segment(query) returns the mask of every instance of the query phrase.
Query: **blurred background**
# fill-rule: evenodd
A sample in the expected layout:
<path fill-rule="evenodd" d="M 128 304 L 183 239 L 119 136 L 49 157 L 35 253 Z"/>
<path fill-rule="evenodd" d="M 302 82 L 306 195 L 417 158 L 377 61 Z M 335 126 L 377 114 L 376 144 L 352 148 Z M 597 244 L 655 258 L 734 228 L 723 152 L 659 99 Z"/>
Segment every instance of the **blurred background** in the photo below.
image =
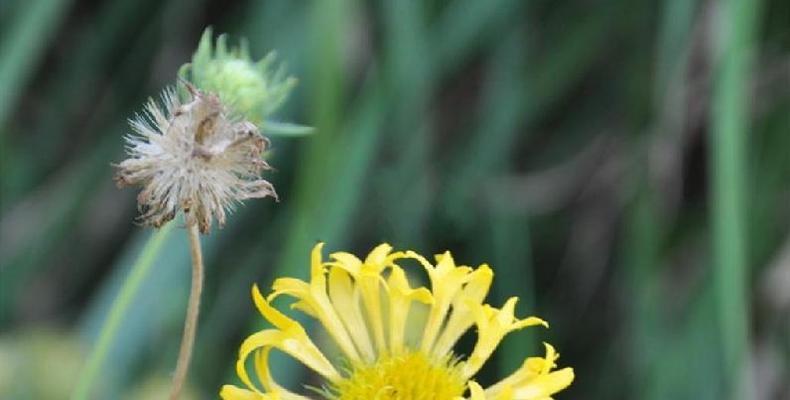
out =
<path fill-rule="evenodd" d="M 275 48 L 301 82 L 277 118 L 314 126 L 313 136 L 273 140 L 271 178 L 282 201 L 250 200 L 230 217 L 227 226 L 204 237 L 207 279 L 187 399 L 215 399 L 222 383 L 238 383 L 233 367 L 241 339 L 263 325 L 248 296 L 253 282 L 268 288 L 274 276 L 306 276 L 310 248 L 321 239 L 330 251 L 346 249 L 362 255 L 382 241 L 431 255 L 449 248 L 461 264 L 491 263 L 495 272 L 493 303 L 520 295 L 518 315 L 538 315 L 551 322 L 551 330 L 532 329 L 511 335 L 481 374 L 487 384 L 518 366 L 526 354 L 542 354 L 541 341 L 552 342 L 562 354 L 559 365 L 575 367 L 577 381 L 557 399 L 789 399 L 790 391 L 790 2 L 784 1 L 642 0 L 523 1 L 519 0 L 373 1 L 29 0 L 0 3 L 0 399 L 68 399 L 118 291 L 153 231 L 134 225 L 136 189 L 116 190 L 111 163 L 122 161 L 127 122 L 146 100 L 174 81 L 179 65 L 188 62 L 206 25 L 231 35 L 231 44 L 246 36 L 256 60 Z M 189 247 L 181 228 L 170 233 L 114 335 L 93 399 L 164 398 L 177 355 L 189 287 Z M 291 387 L 310 380 L 292 363 L 278 359 L 278 376 Z"/>

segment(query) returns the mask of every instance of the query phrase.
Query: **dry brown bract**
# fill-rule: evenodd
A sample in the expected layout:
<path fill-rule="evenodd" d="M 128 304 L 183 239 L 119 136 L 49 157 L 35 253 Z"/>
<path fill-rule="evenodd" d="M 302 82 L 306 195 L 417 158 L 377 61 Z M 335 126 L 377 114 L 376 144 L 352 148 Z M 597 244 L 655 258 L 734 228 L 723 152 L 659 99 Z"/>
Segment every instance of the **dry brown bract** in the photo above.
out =
<path fill-rule="evenodd" d="M 161 107 L 151 99 L 146 105 L 144 113 L 129 121 L 135 133 L 126 136 L 128 158 L 117 165 L 115 180 L 119 187 L 138 185 L 143 187 L 137 198 L 141 214 L 139 218 L 143 224 L 158 227 L 173 219 L 179 209 L 184 210 L 187 226 L 196 223 L 202 233 L 208 233 L 212 224 L 212 219 L 216 218 L 220 227 L 225 224 L 226 214 L 237 203 L 250 198 L 277 197 L 273 185 L 260 177 L 260 172 L 271 167 L 260 157 L 269 144 L 253 123 L 232 117 L 216 95 L 198 90 L 186 83 L 190 99 L 183 104 L 173 89 L 163 91 Z"/>

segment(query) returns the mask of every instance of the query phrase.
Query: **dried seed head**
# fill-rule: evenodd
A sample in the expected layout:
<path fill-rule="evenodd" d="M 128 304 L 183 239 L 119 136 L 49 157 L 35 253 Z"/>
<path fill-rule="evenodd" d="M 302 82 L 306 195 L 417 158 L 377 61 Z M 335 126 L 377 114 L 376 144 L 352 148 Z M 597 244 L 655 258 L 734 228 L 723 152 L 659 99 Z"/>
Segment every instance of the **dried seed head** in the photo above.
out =
<path fill-rule="evenodd" d="M 186 83 L 189 100 L 182 103 L 173 89 L 163 91 L 161 106 L 150 99 L 142 113 L 129 121 L 135 133 L 126 137 L 129 158 L 117 165 L 115 180 L 119 187 L 138 185 L 144 189 L 137 196 L 141 222 L 147 225 L 158 227 L 173 219 L 179 210 L 184 211 L 188 225 L 197 224 L 202 233 L 208 233 L 215 217 L 220 227 L 224 225 L 227 213 L 237 203 L 250 198 L 277 197 L 272 185 L 260 177 L 260 172 L 271 167 L 260 157 L 269 144 L 253 123 L 232 117 L 217 95 L 200 91 Z"/>

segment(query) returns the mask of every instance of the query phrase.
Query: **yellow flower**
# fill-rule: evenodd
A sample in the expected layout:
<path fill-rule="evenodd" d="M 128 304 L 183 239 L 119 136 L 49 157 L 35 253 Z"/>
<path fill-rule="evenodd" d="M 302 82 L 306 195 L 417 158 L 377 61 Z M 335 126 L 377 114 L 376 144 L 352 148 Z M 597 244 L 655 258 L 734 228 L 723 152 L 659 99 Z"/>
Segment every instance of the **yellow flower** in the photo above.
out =
<path fill-rule="evenodd" d="M 274 327 L 254 333 L 242 343 L 236 367 L 238 376 L 247 388 L 225 385 L 219 393 L 224 400 L 306 400 L 310 398 L 285 389 L 272 379 L 268 360 L 270 352 L 276 349 L 296 359 L 321 376 L 327 382 L 318 395 L 329 400 L 461 400 L 507 400 L 546 399 L 568 386 L 574 378 L 573 369 L 567 368 L 553 371 L 558 355 L 550 344 L 545 344 L 546 356 L 527 358 L 518 370 L 485 390 L 473 378 L 506 335 L 512 331 L 535 325 L 549 325 L 538 317 L 516 318 L 514 314 L 517 298 L 512 297 L 499 309 L 483 303 L 493 279 L 493 272 L 486 264 L 474 269 L 467 266 L 457 266 L 449 252 L 437 256 L 435 265 L 413 251 L 393 252 L 388 244 L 378 245 L 363 261 L 346 252 L 333 253 L 325 263 L 321 252 L 323 244 L 319 243 L 312 251 L 310 282 L 287 277 L 275 280 L 272 294 L 265 298 L 255 286 L 251 291 L 254 302 L 261 313 Z M 275 309 L 270 303 L 284 294 L 297 300 L 291 306 L 319 320 L 344 357 L 340 368 L 323 354 L 298 322 Z M 432 288 L 412 288 L 404 269 L 396 263 L 406 259 L 415 260 L 425 268 Z M 474 325 L 477 331 L 477 341 L 470 355 L 464 359 L 451 350 L 460 337 Z M 413 320 L 421 321 L 416 327 L 423 333 L 415 340 L 407 340 L 406 333 L 414 330 Z M 250 357 L 260 387 L 249 377 L 247 365 Z M 422 317 L 409 311 L 418 307 L 427 309 Z"/>

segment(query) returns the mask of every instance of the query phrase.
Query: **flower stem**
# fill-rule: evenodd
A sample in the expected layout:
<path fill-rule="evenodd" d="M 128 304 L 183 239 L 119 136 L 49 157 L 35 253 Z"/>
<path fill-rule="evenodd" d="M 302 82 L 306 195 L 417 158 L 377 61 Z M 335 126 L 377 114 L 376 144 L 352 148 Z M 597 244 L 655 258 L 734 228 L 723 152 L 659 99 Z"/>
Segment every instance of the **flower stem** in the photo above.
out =
<path fill-rule="evenodd" d="M 141 254 L 131 269 L 111 307 L 108 315 L 100 331 L 98 339 L 85 367 L 80 376 L 72 396 L 72 400 L 84 400 L 90 398 L 91 390 L 108 353 L 125 314 L 152 265 L 167 239 L 175 224 L 169 223 L 153 234 L 143 248 Z"/>
<path fill-rule="evenodd" d="M 197 224 L 192 223 L 188 228 L 188 232 L 192 263 L 192 282 L 184 328 L 179 355 L 173 380 L 169 400 L 176 400 L 179 396 L 186 379 L 191 359 L 196 334 L 199 312 L 200 300 L 203 283 L 203 259 L 198 229 Z"/>

